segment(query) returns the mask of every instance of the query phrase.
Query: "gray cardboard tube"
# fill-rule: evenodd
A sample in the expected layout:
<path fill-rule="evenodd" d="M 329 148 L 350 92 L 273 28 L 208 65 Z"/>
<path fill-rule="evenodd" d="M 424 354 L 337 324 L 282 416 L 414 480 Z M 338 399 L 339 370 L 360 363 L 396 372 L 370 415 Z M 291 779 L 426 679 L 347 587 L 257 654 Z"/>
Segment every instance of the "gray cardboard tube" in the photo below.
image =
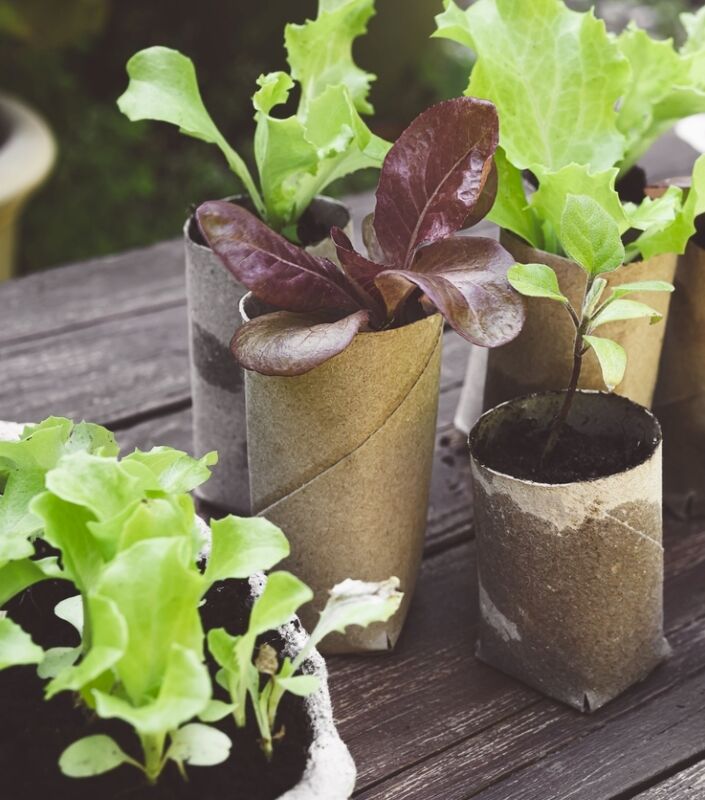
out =
<path fill-rule="evenodd" d="M 643 462 L 623 472 L 596 479 L 564 484 L 541 484 L 502 474 L 485 465 L 497 431 L 519 416 L 545 423 L 556 415 L 564 393 L 557 392 L 525 397 L 501 405 L 481 417 L 470 436 L 478 565 L 480 618 L 477 657 L 580 711 L 592 712 L 647 675 L 670 651 L 663 634 L 663 571 L 660 431 L 657 420 L 645 409 L 625 399 L 595 392 L 579 392 L 571 413 L 572 424 L 586 433 L 622 433 L 628 437 L 645 437 L 658 442 Z"/>
<path fill-rule="evenodd" d="M 219 460 L 210 480 L 196 490 L 198 497 L 223 510 L 243 514 L 250 512 L 250 495 L 247 477 L 247 434 L 245 414 L 245 395 L 242 371 L 230 353 L 230 342 L 241 321 L 239 303 L 247 291 L 231 274 L 209 248 L 195 240 L 195 222 L 190 217 L 184 227 L 191 383 L 193 414 L 194 452 L 199 455 L 212 450 L 218 450 Z M 348 220 L 346 231 L 351 236 L 350 214 L 343 204 L 329 198 L 316 198 L 314 210 L 333 208 L 339 216 L 342 211 Z M 306 248 L 317 255 L 334 258 L 334 249 L 328 237 Z"/>
<path fill-rule="evenodd" d="M 349 628 L 345 635 L 331 634 L 319 647 L 324 654 L 392 650 L 401 632 L 420 568 L 426 525 L 438 402 L 442 341 L 442 318 L 437 314 L 401 328 L 358 334 L 346 350 L 308 373 L 294 377 L 276 377 L 245 371 L 252 510 L 280 526 L 291 543 L 291 555 L 281 566 L 292 571 L 314 590 L 314 600 L 302 609 L 301 620 L 311 631 L 333 585 L 349 577 L 373 582 L 397 576 L 405 596 L 400 609 L 388 622 Z"/>

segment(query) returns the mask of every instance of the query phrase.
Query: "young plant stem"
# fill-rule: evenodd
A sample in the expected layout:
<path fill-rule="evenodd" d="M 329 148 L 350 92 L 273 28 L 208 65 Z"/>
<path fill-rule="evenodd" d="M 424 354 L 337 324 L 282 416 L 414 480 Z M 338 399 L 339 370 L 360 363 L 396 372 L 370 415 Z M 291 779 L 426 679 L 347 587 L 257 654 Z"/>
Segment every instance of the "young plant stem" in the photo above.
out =
<path fill-rule="evenodd" d="M 163 754 L 166 735 L 164 732 L 157 734 L 147 734 L 140 736 L 145 759 L 144 766 L 145 774 L 150 784 L 155 784 L 163 768 L 164 764 Z"/>
<path fill-rule="evenodd" d="M 549 460 L 554 451 L 566 422 L 578 387 L 582 366 L 582 361 L 584 353 L 583 338 L 590 320 L 590 315 L 585 313 L 585 300 L 589 295 L 595 278 L 591 276 L 587 280 L 582 307 L 583 309 L 580 320 L 570 305 L 566 306 L 576 328 L 573 352 L 573 366 L 570 380 L 561 409 L 553 422 L 539 462 L 539 469 L 543 468 L 544 464 Z"/>

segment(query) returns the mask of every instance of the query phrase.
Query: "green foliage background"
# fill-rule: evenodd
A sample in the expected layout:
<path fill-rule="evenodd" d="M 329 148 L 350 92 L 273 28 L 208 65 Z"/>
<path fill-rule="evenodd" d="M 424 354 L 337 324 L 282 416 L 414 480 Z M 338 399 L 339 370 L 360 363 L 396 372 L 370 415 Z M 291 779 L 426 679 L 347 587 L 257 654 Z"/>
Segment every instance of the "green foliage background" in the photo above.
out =
<path fill-rule="evenodd" d="M 59 162 L 49 182 L 32 200 L 23 218 L 19 265 L 22 272 L 128 249 L 178 235 L 190 204 L 232 193 L 237 188 L 233 178 L 215 150 L 156 123 L 131 123 L 118 112 L 115 102 L 126 86 L 125 61 L 137 50 L 156 43 L 180 49 L 194 59 L 206 104 L 220 128 L 247 157 L 253 128 L 250 98 L 259 73 L 284 68 L 283 28 L 286 21 L 301 21 L 316 14 L 316 0 L 198 0 L 0 0 L 0 90 L 21 98 L 44 114 L 59 142 Z M 376 109 L 373 129 L 391 140 L 426 104 L 462 93 L 468 72 L 467 55 L 448 42 L 428 41 L 441 0 L 377 0 L 378 15 L 371 21 L 369 34 L 357 44 L 356 59 L 379 76 L 371 96 Z M 650 4 L 633 2 L 605 3 L 605 17 L 648 7 L 649 21 L 660 33 L 669 33 L 678 13 L 691 4 L 683 0 L 654 0 Z M 359 174 L 336 188 L 338 192 L 374 186 L 374 175 Z M 571 0 L 575 7 L 590 5 L 582 0 Z"/>

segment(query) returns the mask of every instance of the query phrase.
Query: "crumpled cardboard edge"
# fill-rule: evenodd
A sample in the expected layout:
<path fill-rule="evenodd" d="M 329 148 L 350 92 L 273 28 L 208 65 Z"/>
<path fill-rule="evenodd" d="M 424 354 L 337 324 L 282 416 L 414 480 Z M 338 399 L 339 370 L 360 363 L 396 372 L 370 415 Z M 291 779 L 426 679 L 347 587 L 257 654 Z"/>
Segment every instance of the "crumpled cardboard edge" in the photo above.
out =
<path fill-rule="evenodd" d="M 503 475 L 480 463 L 471 452 L 478 565 L 480 617 L 477 656 L 482 660 L 578 710 L 590 713 L 645 677 L 671 652 L 663 633 L 663 561 L 661 491 L 661 447 L 660 443 L 646 461 L 617 475 L 562 485 L 540 484 Z M 497 412 L 487 412 L 478 425 Z"/>

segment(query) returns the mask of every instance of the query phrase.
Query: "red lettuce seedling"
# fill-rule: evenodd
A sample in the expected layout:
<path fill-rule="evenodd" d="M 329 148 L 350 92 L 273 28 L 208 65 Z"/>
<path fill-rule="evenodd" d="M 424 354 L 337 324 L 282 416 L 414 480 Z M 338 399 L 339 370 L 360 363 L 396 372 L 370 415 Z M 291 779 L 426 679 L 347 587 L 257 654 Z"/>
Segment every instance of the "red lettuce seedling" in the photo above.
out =
<path fill-rule="evenodd" d="M 508 343 L 519 333 L 524 319 L 523 301 L 507 282 L 507 271 L 515 261 L 495 240 L 454 235 L 481 219 L 490 208 L 496 187 L 492 162 L 499 138 L 496 108 L 487 101 L 464 97 L 437 104 L 418 116 L 395 143 L 384 161 L 377 191 L 375 216 L 364 225 L 368 257 L 356 252 L 347 236 L 336 227 L 330 232 L 340 264 L 310 254 L 274 233 L 247 211 L 222 200 L 205 203 L 197 211 L 197 220 L 209 245 L 235 277 L 260 301 L 275 309 L 249 321 L 236 332 L 231 348 L 241 366 L 267 375 L 296 375 L 305 373 L 344 350 L 359 331 L 378 331 L 407 324 L 429 313 L 440 312 L 461 336 L 480 346 L 492 347 Z"/>

